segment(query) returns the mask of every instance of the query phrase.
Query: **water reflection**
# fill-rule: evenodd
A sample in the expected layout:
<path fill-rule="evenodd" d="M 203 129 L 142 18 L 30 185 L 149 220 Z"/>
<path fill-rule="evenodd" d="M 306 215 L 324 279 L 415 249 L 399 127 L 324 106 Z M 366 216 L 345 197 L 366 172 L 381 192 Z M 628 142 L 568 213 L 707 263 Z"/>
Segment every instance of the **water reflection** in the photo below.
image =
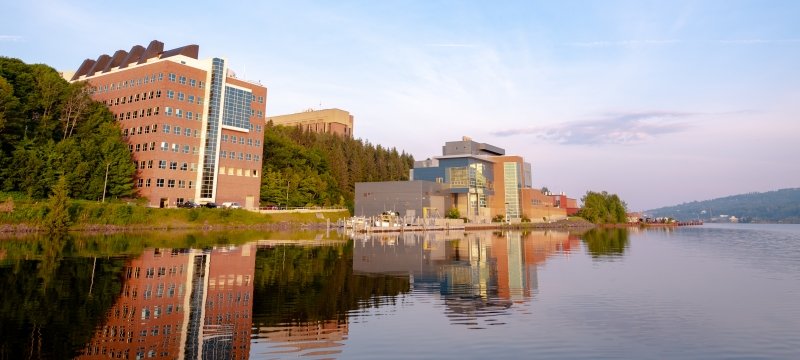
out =
<path fill-rule="evenodd" d="M 612 228 L 602 229 L 594 228 L 584 233 L 581 237 L 587 249 L 587 252 L 595 259 L 603 259 L 612 260 L 621 257 L 627 249 L 629 245 L 629 228 Z M 656 230 L 671 231 L 664 228 L 656 228 Z"/>
<path fill-rule="evenodd" d="M 508 310 L 513 304 L 528 301 L 538 290 L 537 267 L 551 255 L 557 253 L 568 253 L 579 246 L 579 238 L 566 232 L 548 231 L 525 232 L 427 233 L 411 233 L 365 237 L 356 240 L 353 267 L 357 273 L 372 274 L 390 274 L 407 277 L 413 284 L 413 291 L 437 293 L 443 301 L 446 314 L 453 324 L 464 325 L 474 328 L 503 324 L 496 317 L 508 314 Z"/>
<path fill-rule="evenodd" d="M 252 301 L 254 266 L 254 244 L 221 247 L 208 250 L 190 249 L 148 249 L 139 257 L 129 261 L 122 273 L 122 290 L 116 302 L 111 308 L 104 324 L 98 327 L 79 358 L 84 359 L 115 358 L 154 358 L 158 359 L 189 358 L 231 359 L 246 358 L 249 352 L 250 316 Z"/>

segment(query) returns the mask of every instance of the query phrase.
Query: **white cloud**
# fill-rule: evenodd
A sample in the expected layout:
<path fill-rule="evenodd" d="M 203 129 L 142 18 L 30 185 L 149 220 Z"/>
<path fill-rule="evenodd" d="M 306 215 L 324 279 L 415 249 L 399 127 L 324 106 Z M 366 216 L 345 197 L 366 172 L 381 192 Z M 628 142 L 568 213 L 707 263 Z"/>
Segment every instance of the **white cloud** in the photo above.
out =
<path fill-rule="evenodd" d="M 25 39 L 21 36 L 15 35 L 0 35 L 0 42 L 19 42 L 24 40 Z"/>

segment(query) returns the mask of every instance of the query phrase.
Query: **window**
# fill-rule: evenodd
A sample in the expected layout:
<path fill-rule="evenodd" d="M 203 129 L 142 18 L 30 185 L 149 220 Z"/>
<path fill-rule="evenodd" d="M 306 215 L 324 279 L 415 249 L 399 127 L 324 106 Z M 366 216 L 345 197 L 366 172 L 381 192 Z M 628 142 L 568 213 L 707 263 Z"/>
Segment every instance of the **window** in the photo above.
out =
<path fill-rule="evenodd" d="M 241 152 L 239 153 L 238 154 L 238 160 L 243 160 L 243 156 L 244 154 L 245 153 Z"/>
<path fill-rule="evenodd" d="M 164 179 L 162 178 L 158 178 L 160 179 L 157 179 L 156 183 L 156 187 L 164 187 Z"/>
<path fill-rule="evenodd" d="M 227 142 L 228 140 L 228 136 L 227 134 L 223 134 L 221 138 L 222 143 L 223 142 Z"/>
<path fill-rule="evenodd" d="M 183 114 L 181 109 L 177 109 L 176 107 L 175 112 L 176 117 L 182 117 Z"/>
<path fill-rule="evenodd" d="M 143 188 L 144 179 L 141 179 L 141 178 L 137 180 L 137 187 L 141 188 L 142 186 Z"/>
<path fill-rule="evenodd" d="M 171 129 L 171 126 L 168 124 L 164 124 L 163 127 L 163 132 L 169 134 Z"/>
<path fill-rule="evenodd" d="M 187 100 L 190 103 L 194 103 L 195 96 L 193 95 L 188 95 Z M 193 79 L 192 81 L 194 81 Z"/>
<path fill-rule="evenodd" d="M 166 142 L 161 142 L 161 150 L 163 151 L 167 151 L 168 149 L 168 143 Z"/>
<path fill-rule="evenodd" d="M 169 73 L 168 76 L 169 81 L 174 82 L 176 81 L 176 75 L 173 73 Z"/>
<path fill-rule="evenodd" d="M 184 161 L 181 165 L 180 170 L 185 171 L 189 170 L 188 169 L 188 164 L 185 162 Z"/>
<path fill-rule="evenodd" d="M 198 147 L 194 147 L 193 145 L 192 150 L 192 154 L 194 155 L 198 155 L 199 153 Z M 196 134 L 196 131 L 195 132 Z"/>
<path fill-rule="evenodd" d="M 185 136 L 190 137 L 191 137 L 192 132 L 190 128 L 185 128 L 184 133 Z"/>
<path fill-rule="evenodd" d="M 126 128 L 124 129 L 123 130 L 123 135 L 124 137 L 128 136 L 128 129 Z"/>
<path fill-rule="evenodd" d="M 153 168 L 153 160 L 148 160 L 147 163 L 147 168 Z"/>
<path fill-rule="evenodd" d="M 166 164 L 167 164 L 166 160 L 159 160 L 159 169 L 166 169 Z"/>
<path fill-rule="evenodd" d="M 145 187 L 150 187 L 151 185 L 151 179 L 148 178 L 147 180 L 146 178 L 145 185 L 146 183 Z"/>
<path fill-rule="evenodd" d="M 183 145 L 183 153 L 188 154 L 190 151 L 190 146 L 188 145 Z"/>
<path fill-rule="evenodd" d="M 144 127 L 144 133 L 146 134 L 150 133 L 150 126 L 148 125 Z"/>
<path fill-rule="evenodd" d="M 179 135 L 181 134 L 181 127 L 177 126 L 175 126 L 174 129 L 174 134 Z"/>
<path fill-rule="evenodd" d="M 181 76 L 179 79 L 179 83 L 183 85 L 186 85 L 187 79 L 185 76 Z"/>
<path fill-rule="evenodd" d="M 200 89 L 204 88 L 204 82 L 202 81 L 198 81 L 198 86 Z"/>
<path fill-rule="evenodd" d="M 239 144 L 244 145 L 245 143 L 245 139 L 244 137 L 240 137 L 239 140 Z"/>
<path fill-rule="evenodd" d="M 247 154 L 246 155 L 246 160 L 249 161 L 252 159 L 252 155 L 249 153 Z"/>
<path fill-rule="evenodd" d="M 185 94 L 181 92 L 178 92 L 178 100 L 180 101 L 184 101 L 185 99 Z"/>
<path fill-rule="evenodd" d="M 185 115 L 186 119 L 191 120 L 193 119 L 193 113 L 191 111 L 187 111 Z M 187 136 L 189 136 L 188 134 Z"/>
<path fill-rule="evenodd" d="M 195 79 L 191 79 L 190 78 L 189 83 L 191 87 L 195 87 L 196 85 L 196 81 Z"/>
<path fill-rule="evenodd" d="M 190 163 L 190 171 L 194 172 L 195 170 L 196 172 L 196 163 Z M 191 189 L 191 186 L 190 187 Z"/>
<path fill-rule="evenodd" d="M 262 130 L 262 125 L 256 125 L 256 127 L 255 127 L 257 132 L 261 132 Z"/>
<path fill-rule="evenodd" d="M 161 90 L 156 90 L 156 98 L 160 98 L 161 94 Z"/>
<path fill-rule="evenodd" d="M 234 143 L 234 145 L 237 141 L 237 137 L 234 135 L 233 134 L 230 138 L 232 143 Z"/>
<path fill-rule="evenodd" d="M 188 181 L 188 188 L 191 189 L 193 188 L 193 181 L 189 180 L 191 181 Z"/>
<path fill-rule="evenodd" d="M 254 154 L 254 161 L 258 162 L 259 160 L 260 162 L 260 156 L 256 154 L 255 156 Z"/>
<path fill-rule="evenodd" d="M 135 147 L 135 151 L 138 151 L 136 152 L 140 151 L 141 147 L 141 145 L 140 144 L 136 144 Z"/>
<path fill-rule="evenodd" d="M 257 139 L 256 141 L 255 139 L 255 145 L 256 147 L 260 147 L 261 145 L 261 141 Z"/>
<path fill-rule="evenodd" d="M 168 182 L 168 187 L 170 188 L 174 188 L 175 186 L 175 180 L 171 179 L 169 179 Z"/>
<path fill-rule="evenodd" d="M 177 168 L 177 162 L 170 162 L 170 170 L 176 170 Z"/>
<path fill-rule="evenodd" d="M 172 144 L 172 151 L 177 153 L 178 151 L 179 153 L 179 145 L 177 144 Z"/>
<path fill-rule="evenodd" d="M 265 102 L 264 101 L 264 97 L 263 96 L 259 96 L 258 98 L 258 102 L 261 103 Z"/>
<path fill-rule="evenodd" d="M 168 116 L 172 116 L 172 108 L 168 107 L 165 107 L 165 115 Z"/>
<path fill-rule="evenodd" d="M 252 146 L 253 144 L 253 140 L 252 138 L 248 138 L 247 140 L 247 144 L 248 146 Z"/>
<path fill-rule="evenodd" d="M 178 188 L 185 188 L 185 181 L 183 180 L 179 180 L 178 183 Z"/>
<path fill-rule="evenodd" d="M 203 103 L 203 97 L 198 97 L 197 100 L 197 104 L 198 104 L 202 105 Z"/>
<path fill-rule="evenodd" d="M 158 115 L 159 113 L 159 107 L 155 107 L 153 114 L 154 115 Z"/>
<path fill-rule="evenodd" d="M 174 99 L 175 95 L 174 91 L 172 90 L 167 90 L 167 98 L 170 99 Z"/>
<path fill-rule="evenodd" d="M 220 153 L 220 158 L 224 158 L 223 159 L 227 157 L 227 151 L 223 150 L 221 150 Z"/>
<path fill-rule="evenodd" d="M 155 150 L 155 142 L 151 142 L 150 145 L 150 150 L 153 151 Z"/>
<path fill-rule="evenodd" d="M 193 135 L 194 138 L 198 138 L 199 136 L 199 132 L 198 130 L 194 130 Z"/>

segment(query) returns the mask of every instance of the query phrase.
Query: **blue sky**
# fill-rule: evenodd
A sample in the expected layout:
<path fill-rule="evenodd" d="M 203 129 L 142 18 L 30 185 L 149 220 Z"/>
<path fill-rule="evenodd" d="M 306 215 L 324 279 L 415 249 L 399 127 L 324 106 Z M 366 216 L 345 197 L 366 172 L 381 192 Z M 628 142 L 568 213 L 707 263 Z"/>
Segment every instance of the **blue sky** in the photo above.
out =
<path fill-rule="evenodd" d="M 157 2 L 29 1 L 4 3 L 4 20 L 0 25 L 0 55 L 74 71 L 83 60 L 159 39 L 168 49 L 194 43 L 200 45 L 200 57 L 224 56 L 240 77 L 263 82 L 269 89 L 267 112 L 273 116 L 313 108 L 342 108 L 356 116 L 355 135 L 376 144 L 405 150 L 419 159 L 439 155 L 442 143 L 465 136 L 505 148 L 507 153 L 524 156 L 534 166 L 533 184 L 578 197 L 590 190 L 616 192 L 636 210 L 748 192 L 800 186 L 800 1 L 358 1 L 307 2 L 303 1 Z"/>

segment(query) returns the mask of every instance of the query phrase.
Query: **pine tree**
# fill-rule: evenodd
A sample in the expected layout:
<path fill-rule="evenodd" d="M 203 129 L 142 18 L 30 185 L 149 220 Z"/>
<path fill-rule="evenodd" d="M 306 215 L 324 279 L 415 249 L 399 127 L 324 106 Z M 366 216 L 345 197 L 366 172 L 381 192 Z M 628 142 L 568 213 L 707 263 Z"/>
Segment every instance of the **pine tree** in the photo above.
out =
<path fill-rule="evenodd" d="M 65 232 L 68 228 L 71 222 L 68 207 L 68 201 L 69 201 L 67 180 L 65 176 L 61 176 L 53 189 L 53 193 L 49 200 L 49 210 L 45 218 L 44 224 L 46 229 L 52 233 L 58 233 Z"/>

